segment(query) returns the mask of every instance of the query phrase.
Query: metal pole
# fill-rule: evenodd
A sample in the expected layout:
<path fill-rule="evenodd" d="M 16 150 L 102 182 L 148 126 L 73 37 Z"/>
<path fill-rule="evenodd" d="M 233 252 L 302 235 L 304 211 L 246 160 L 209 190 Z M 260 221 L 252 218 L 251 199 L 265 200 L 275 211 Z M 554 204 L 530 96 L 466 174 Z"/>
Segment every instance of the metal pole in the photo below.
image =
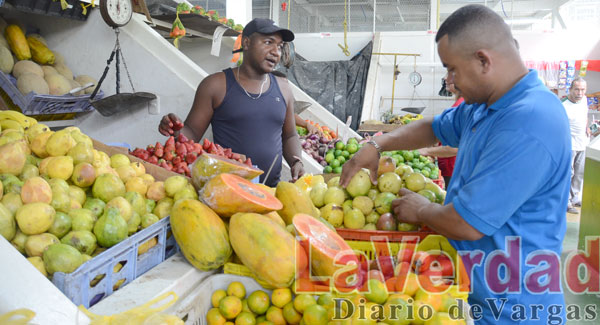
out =
<path fill-rule="evenodd" d="M 376 31 L 376 4 L 377 0 L 373 0 L 373 33 L 377 32 Z"/>
<path fill-rule="evenodd" d="M 395 88 L 396 74 L 395 76 L 396 69 L 396 65 L 397 55 L 394 55 L 394 61 L 393 72 L 392 76 L 393 80 L 392 97 L 391 110 L 390 110 L 393 115 L 394 103 Z"/>

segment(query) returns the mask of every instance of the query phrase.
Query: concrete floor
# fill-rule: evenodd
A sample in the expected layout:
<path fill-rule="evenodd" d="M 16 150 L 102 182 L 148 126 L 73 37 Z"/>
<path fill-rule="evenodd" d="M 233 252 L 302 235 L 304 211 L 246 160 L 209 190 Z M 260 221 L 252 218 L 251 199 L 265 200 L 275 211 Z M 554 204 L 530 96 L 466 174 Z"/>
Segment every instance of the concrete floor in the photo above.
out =
<path fill-rule="evenodd" d="M 592 304 L 596 306 L 596 313 L 599 313 L 596 319 L 587 321 L 583 320 L 575 321 L 577 320 L 567 321 L 567 324 L 600 324 L 600 296 L 593 294 L 574 294 L 569 291 L 563 281 L 563 284 L 565 302 L 567 305 L 574 304 L 579 306 L 583 310 L 584 306 Z M 579 226 L 580 214 L 574 214 L 566 213 L 567 223 L 567 229 L 563 243 L 563 250 L 561 258 L 561 262 L 564 262 L 566 258 L 569 254 L 577 249 L 578 242 Z"/>

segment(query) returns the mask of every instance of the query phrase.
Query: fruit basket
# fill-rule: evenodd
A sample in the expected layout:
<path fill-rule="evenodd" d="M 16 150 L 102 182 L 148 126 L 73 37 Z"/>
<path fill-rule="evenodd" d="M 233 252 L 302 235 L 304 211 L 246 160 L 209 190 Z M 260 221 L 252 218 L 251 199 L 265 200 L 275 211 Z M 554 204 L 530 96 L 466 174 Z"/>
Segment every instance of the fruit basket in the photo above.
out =
<path fill-rule="evenodd" d="M 53 275 L 52 282 L 75 304 L 89 308 L 102 299 L 110 295 L 120 287 L 129 283 L 166 259 L 178 252 L 178 246 L 170 232 L 169 216 L 129 237 L 125 240 L 105 251 L 83 264 L 73 272 L 66 274 L 58 271 Z M 145 252 L 140 252 L 144 244 L 149 246 L 148 241 L 156 241 L 154 245 Z"/>
<path fill-rule="evenodd" d="M 65 95 L 63 96 L 39 95 L 32 92 L 24 96 L 16 87 L 16 80 L 13 76 L 0 72 L 0 88 L 3 90 L 1 94 L 11 109 L 20 110 L 23 114 L 28 115 L 60 114 L 69 113 L 76 113 L 92 111 L 94 108 L 91 106 L 90 99 L 91 94 L 77 96 Z M 99 99 L 103 97 L 103 92 L 100 90 L 94 99 Z"/>

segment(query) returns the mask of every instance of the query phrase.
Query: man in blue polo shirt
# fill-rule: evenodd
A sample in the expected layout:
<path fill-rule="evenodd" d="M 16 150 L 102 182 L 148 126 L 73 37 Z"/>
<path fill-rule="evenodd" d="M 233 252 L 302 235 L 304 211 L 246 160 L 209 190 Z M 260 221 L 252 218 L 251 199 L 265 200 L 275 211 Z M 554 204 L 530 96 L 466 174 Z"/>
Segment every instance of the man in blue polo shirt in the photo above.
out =
<path fill-rule="evenodd" d="M 566 225 L 565 218 L 569 190 L 571 146 L 568 120 L 559 100 L 539 80 L 536 71 L 528 71 L 522 62 L 509 28 L 501 17 L 485 6 L 469 5 L 459 9 L 445 20 L 436 36 L 440 59 L 448 71 L 448 77 L 465 99 L 465 103 L 455 108 L 448 109 L 440 115 L 415 122 L 373 139 L 366 145 L 344 166 L 340 183 L 345 187 L 360 168 L 370 168 L 372 182 L 376 182 L 378 155 L 382 151 L 428 147 L 439 141 L 446 145 L 459 148 L 453 177 L 448 187 L 445 205 L 431 203 L 422 196 L 404 189 L 400 191 L 401 197 L 392 203 L 393 212 L 401 221 L 424 224 L 448 238 L 461 255 L 471 277 L 471 290 L 469 298 L 474 318 L 480 323 L 564 324 L 565 309 L 560 280 L 560 253 Z"/>

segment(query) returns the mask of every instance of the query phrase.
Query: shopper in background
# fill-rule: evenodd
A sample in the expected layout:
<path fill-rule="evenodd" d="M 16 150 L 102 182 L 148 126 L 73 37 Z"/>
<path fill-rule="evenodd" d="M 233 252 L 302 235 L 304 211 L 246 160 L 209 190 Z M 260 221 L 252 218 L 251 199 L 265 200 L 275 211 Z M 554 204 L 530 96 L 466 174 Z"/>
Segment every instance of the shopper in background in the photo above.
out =
<path fill-rule="evenodd" d="M 443 146 L 439 142 L 437 146 L 418 149 L 419 153 L 426 156 L 437 157 L 438 167 L 444 180 L 444 184 L 448 187 L 453 173 L 458 148 L 454 148 L 449 146 Z M 457 107 L 465 101 L 456 89 L 453 83 L 449 83 L 446 79 L 446 89 L 454 95 L 456 100 L 451 107 Z"/>
<path fill-rule="evenodd" d="M 536 286 L 545 286 L 535 277 L 530 277 L 533 268 L 530 258 L 543 251 L 556 256 L 558 266 L 566 227 L 565 212 L 567 205 L 570 174 L 571 147 L 568 120 L 559 100 L 541 83 L 535 70 L 528 71 L 520 57 L 509 27 L 498 14 L 484 5 L 468 5 L 457 10 L 444 21 L 436 35 L 439 57 L 448 71 L 448 79 L 463 96 L 466 102 L 433 118 L 424 118 L 373 139 L 344 164 L 340 184 L 346 187 L 354 174 L 362 168 L 369 168 L 372 182 L 376 182 L 379 154 L 383 151 L 416 149 L 430 146 L 437 142 L 459 148 L 452 182 L 447 191 L 445 205 L 439 205 L 416 193 L 403 188 L 399 193 L 402 197 L 392 202 L 392 209 L 399 221 L 425 225 L 447 238 L 472 268 L 469 304 L 478 306 L 481 324 L 508 323 L 539 324 L 565 322 L 565 306 L 559 278 L 560 268 L 552 269 L 552 292 L 547 286 L 539 293 Z M 510 256 L 507 262 L 489 263 L 497 255 Z M 525 320 L 513 316 L 523 306 Z M 534 305 L 540 307 L 534 316 L 529 312 Z M 479 255 L 482 259 L 475 263 L 471 254 Z"/>
<path fill-rule="evenodd" d="M 242 33 L 243 62 L 240 67 L 213 74 L 203 79 L 197 89 L 192 107 L 186 119 L 182 132 L 187 136 L 197 141 L 202 138 L 210 123 L 212 129 L 214 142 L 233 151 L 248 156 L 264 173 L 259 180 L 263 182 L 269 168 L 273 164 L 265 185 L 274 186 L 279 182 L 283 156 L 291 167 L 292 181 L 305 174 L 300 156 L 302 151 L 295 127 L 295 119 L 293 106 L 294 100 L 289 84 L 285 78 L 276 77 L 271 73 L 281 58 L 283 43 L 294 40 L 294 34 L 289 30 L 281 28 L 271 20 L 256 18 L 247 24 Z M 174 135 L 180 131 L 173 128 L 181 120 L 173 113 L 163 116 L 159 126 L 159 132 L 165 136 Z"/>
<path fill-rule="evenodd" d="M 569 199 L 567 212 L 575 214 L 579 213 L 575 207 L 581 207 L 581 200 L 580 193 L 582 189 L 585 157 L 585 149 L 588 143 L 591 132 L 588 126 L 588 109 L 586 96 L 587 82 L 582 78 L 578 77 L 573 80 L 569 89 L 569 93 L 567 97 L 563 99 L 563 105 L 569 120 L 572 147 L 571 174 L 571 182 Z"/>

